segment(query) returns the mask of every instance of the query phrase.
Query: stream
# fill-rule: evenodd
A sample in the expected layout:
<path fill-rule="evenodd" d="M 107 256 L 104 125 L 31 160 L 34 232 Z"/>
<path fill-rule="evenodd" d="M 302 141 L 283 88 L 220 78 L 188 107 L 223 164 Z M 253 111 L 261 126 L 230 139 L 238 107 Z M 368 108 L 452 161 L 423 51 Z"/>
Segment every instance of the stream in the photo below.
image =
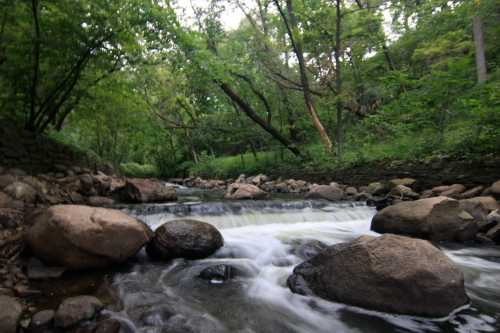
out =
<path fill-rule="evenodd" d="M 225 240 L 225 245 L 211 257 L 203 260 L 189 261 L 180 259 L 165 263 L 151 262 L 142 251 L 137 262 L 129 269 L 114 276 L 113 284 L 123 305 L 123 310 L 108 314 L 122 322 L 124 332 L 172 333 L 189 332 L 203 333 L 220 332 L 263 333 L 304 332 L 500 332 L 500 247 L 459 246 L 455 244 L 440 245 L 445 252 L 465 273 L 467 293 L 472 301 L 470 306 L 458 310 L 447 318 L 431 319 L 380 313 L 316 298 L 293 294 L 286 286 L 286 280 L 296 265 L 303 261 L 294 251 L 300 243 L 309 240 L 317 240 L 330 244 L 348 241 L 365 234 L 378 235 L 368 230 L 375 210 L 361 203 L 333 203 L 318 201 L 284 199 L 280 200 L 236 202 L 215 201 L 135 206 L 127 209 L 128 213 L 139 218 L 155 229 L 167 221 L 180 218 L 189 218 L 211 223 L 220 230 Z M 204 268 L 218 264 L 228 264 L 236 268 L 236 277 L 225 282 L 203 280 L 197 276 Z"/>

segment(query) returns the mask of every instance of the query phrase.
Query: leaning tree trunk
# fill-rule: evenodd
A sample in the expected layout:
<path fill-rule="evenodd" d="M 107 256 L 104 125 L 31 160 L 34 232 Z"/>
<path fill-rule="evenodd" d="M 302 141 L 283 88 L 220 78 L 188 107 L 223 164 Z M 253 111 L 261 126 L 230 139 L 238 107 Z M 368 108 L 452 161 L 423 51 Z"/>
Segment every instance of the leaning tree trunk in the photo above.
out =
<path fill-rule="evenodd" d="M 288 34 L 292 44 L 293 49 L 298 61 L 301 81 L 306 107 L 319 134 L 325 150 L 330 153 L 332 151 L 333 145 L 316 111 L 311 92 L 303 51 L 302 41 L 294 35 L 294 31 L 298 31 L 298 23 L 293 8 L 293 4 L 292 0 L 286 0 L 288 15 L 288 19 L 278 0 L 273 0 L 277 7 L 284 22 Z"/>

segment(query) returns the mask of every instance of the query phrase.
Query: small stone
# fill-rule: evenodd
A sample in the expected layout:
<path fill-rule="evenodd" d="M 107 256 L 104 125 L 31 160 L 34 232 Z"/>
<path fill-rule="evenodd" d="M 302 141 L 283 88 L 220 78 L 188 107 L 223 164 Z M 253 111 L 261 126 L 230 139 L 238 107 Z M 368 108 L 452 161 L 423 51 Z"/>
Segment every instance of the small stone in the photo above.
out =
<path fill-rule="evenodd" d="M 458 217 L 463 220 L 474 220 L 474 217 L 472 215 L 465 211 L 463 211 L 458 214 Z"/>
<path fill-rule="evenodd" d="M 23 309 L 21 305 L 15 298 L 7 296 L 0 296 L 0 332 L 5 333 L 16 333 L 19 323 Z"/>
<path fill-rule="evenodd" d="M 42 279 L 57 278 L 61 277 L 66 270 L 66 268 L 62 267 L 51 267 L 47 266 L 37 259 L 33 257 L 29 260 L 27 268 L 28 278 L 33 280 Z"/>
<path fill-rule="evenodd" d="M 55 315 L 55 326 L 61 328 L 67 328 L 73 326 L 82 321 L 91 319 L 104 307 L 100 300 L 92 296 L 78 296 L 64 300 L 58 308 Z"/>
<path fill-rule="evenodd" d="M 50 310 L 46 310 L 38 312 L 32 317 L 30 325 L 30 331 L 37 331 L 52 326 L 54 320 L 55 312 L 56 311 Z"/>
<path fill-rule="evenodd" d="M 25 285 L 16 285 L 14 288 L 14 289 L 16 293 L 19 297 L 24 298 L 33 296 L 37 296 L 42 294 L 42 292 L 38 290 L 31 289 Z"/>

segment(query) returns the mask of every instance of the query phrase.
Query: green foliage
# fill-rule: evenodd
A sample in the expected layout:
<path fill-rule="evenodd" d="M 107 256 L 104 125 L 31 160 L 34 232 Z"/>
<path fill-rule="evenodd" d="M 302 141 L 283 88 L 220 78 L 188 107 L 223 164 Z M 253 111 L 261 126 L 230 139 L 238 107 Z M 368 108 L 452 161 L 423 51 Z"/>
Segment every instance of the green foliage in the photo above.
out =
<path fill-rule="evenodd" d="M 193 175 L 222 178 L 259 173 L 275 174 L 325 171 L 384 160 L 415 160 L 444 155 L 475 158 L 500 150 L 500 31 L 499 0 L 481 2 L 428 0 L 416 1 L 371 1 L 368 9 L 352 1 L 341 1 L 341 30 L 337 31 L 336 1 L 318 0 L 293 1 L 299 25 L 316 111 L 331 138 L 341 128 L 344 156 L 325 154 L 304 102 L 297 63 L 283 21 L 272 2 L 262 8 L 246 7 L 246 17 L 237 29 L 228 31 L 223 28 L 224 7 L 231 4 L 226 0 L 211 0 L 196 12 L 195 28 L 183 23 L 168 1 L 127 0 L 123 1 L 39 1 L 40 36 L 37 40 L 31 2 L 0 0 L 0 111 L 3 117 L 29 123 L 31 105 L 43 111 L 49 134 L 87 152 L 97 160 L 111 162 L 129 175 L 169 177 Z M 221 90 L 218 82 L 226 83 L 271 126 L 296 145 L 309 160 L 298 160 L 283 150 L 282 146 L 235 105 Z M 489 80 L 481 86 L 476 83 L 475 47 L 472 32 L 473 15 L 480 15 L 483 22 Z M 335 66 L 336 35 L 341 38 L 340 77 Z M 34 85 L 36 41 L 41 46 L 38 78 Z M 341 123 L 335 114 L 338 101 L 344 106 Z M 394 19 L 389 25 L 383 19 L 389 12 Z M 84 55 L 84 66 L 74 71 Z"/>
<path fill-rule="evenodd" d="M 143 178 L 156 177 L 159 175 L 157 170 L 154 166 L 149 164 L 143 165 L 133 162 L 128 163 L 124 163 L 120 165 L 120 170 L 122 174 L 128 177 L 139 178 Z"/>

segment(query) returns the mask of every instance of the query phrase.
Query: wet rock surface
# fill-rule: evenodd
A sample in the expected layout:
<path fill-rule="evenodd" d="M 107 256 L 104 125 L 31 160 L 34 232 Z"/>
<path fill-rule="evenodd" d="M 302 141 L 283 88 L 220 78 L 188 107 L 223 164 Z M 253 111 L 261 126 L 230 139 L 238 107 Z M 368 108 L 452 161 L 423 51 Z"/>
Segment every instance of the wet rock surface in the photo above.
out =
<path fill-rule="evenodd" d="M 332 246 L 311 259 L 297 266 L 288 280 L 288 284 L 292 291 L 302 294 L 313 294 L 332 301 L 345 303 L 381 311 L 435 317 L 445 316 L 457 308 L 468 303 L 468 298 L 465 292 L 463 274 L 446 255 L 427 241 L 392 235 L 385 235 L 378 238 L 363 236 L 351 242 Z"/>
<path fill-rule="evenodd" d="M 121 263 L 137 253 L 152 237 L 152 232 L 146 225 L 119 211 L 109 209 L 70 205 L 58 205 L 42 211 L 36 216 L 32 227 L 28 230 L 26 239 L 29 246 L 35 256 L 50 264 L 57 266 L 62 266 L 72 269 L 84 269 L 108 266 L 115 263 Z"/>
<path fill-rule="evenodd" d="M 443 196 L 431 198 L 414 201 L 402 202 L 385 208 L 376 214 L 372 221 L 371 229 L 380 233 L 390 233 L 407 235 L 435 240 L 448 240 L 465 241 L 473 239 L 478 231 L 478 224 L 470 214 L 464 214 L 458 201 Z"/>
<path fill-rule="evenodd" d="M 54 326 L 61 328 L 69 328 L 85 320 L 89 320 L 95 317 L 98 312 L 104 307 L 100 300 L 92 296 L 80 296 L 69 298 L 63 301 L 55 313 L 54 320 Z"/>
<path fill-rule="evenodd" d="M 223 238 L 219 231 L 214 227 L 207 223 L 194 220 L 175 220 L 164 224 L 155 231 L 155 235 L 150 243 L 146 246 L 146 250 L 149 256 L 154 259 L 158 259 L 167 260 L 176 258 L 199 259 L 207 257 L 211 255 L 224 244 Z"/>

